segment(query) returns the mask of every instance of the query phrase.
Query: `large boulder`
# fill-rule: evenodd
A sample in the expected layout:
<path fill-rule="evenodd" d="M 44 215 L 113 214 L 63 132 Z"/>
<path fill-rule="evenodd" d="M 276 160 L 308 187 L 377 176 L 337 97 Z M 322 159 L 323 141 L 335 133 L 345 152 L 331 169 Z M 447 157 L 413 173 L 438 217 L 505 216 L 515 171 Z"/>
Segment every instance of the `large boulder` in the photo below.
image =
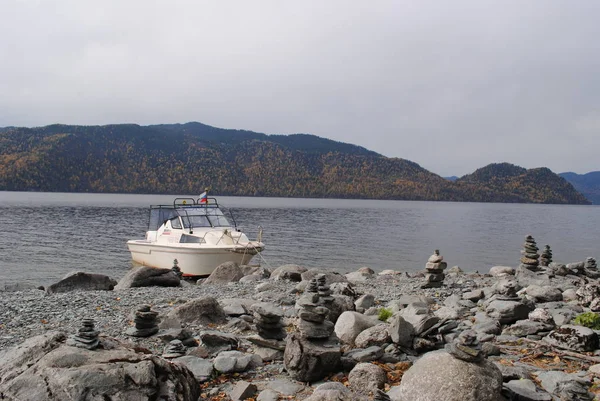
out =
<path fill-rule="evenodd" d="M 209 284 L 226 284 L 232 282 L 238 282 L 244 275 L 243 271 L 237 263 L 229 261 L 231 262 L 226 262 L 216 267 L 214 271 L 210 274 L 208 278 L 202 282 L 202 285 Z"/>
<path fill-rule="evenodd" d="M 441 350 L 427 353 L 405 372 L 399 386 L 392 389 L 388 394 L 393 401 L 483 401 L 500 401 L 503 380 L 501 371 L 492 363 L 486 360 L 476 363 L 463 361 L 454 357 L 445 351 Z"/>
<path fill-rule="evenodd" d="M 370 363 L 359 363 L 349 372 L 348 379 L 351 389 L 356 392 L 364 395 L 375 394 L 378 389 L 383 389 L 387 379 L 386 373 L 380 366 Z"/>
<path fill-rule="evenodd" d="M 494 300 L 489 303 L 486 309 L 486 313 L 491 317 L 498 320 L 502 324 L 511 324 L 516 322 L 519 320 L 523 320 L 528 318 L 528 314 L 534 309 L 531 305 L 523 303 L 519 301 L 505 300 Z"/>
<path fill-rule="evenodd" d="M 364 330 L 358 335 L 354 341 L 355 346 L 358 348 L 367 348 L 371 346 L 382 346 L 391 343 L 391 340 L 389 330 L 389 325 L 385 323 L 382 323 L 375 326 L 368 328 Z"/>
<path fill-rule="evenodd" d="M 408 348 L 412 346 L 414 334 L 414 329 L 411 323 L 407 322 L 403 317 L 398 314 L 394 314 L 389 321 L 390 325 L 388 329 L 393 342 L 403 347 Z"/>
<path fill-rule="evenodd" d="M 399 314 L 409 323 L 413 326 L 415 335 L 419 335 L 429 329 L 440 321 L 439 317 L 433 315 L 426 304 L 418 302 L 409 304 L 406 308 L 400 311 Z"/>
<path fill-rule="evenodd" d="M 196 401 L 200 395 L 200 387 L 192 372 L 182 365 L 168 362 L 162 358 L 137 352 L 119 345 L 116 341 L 103 340 L 107 349 L 90 350 L 64 345 L 65 335 L 59 332 L 50 332 L 43 335 L 31 338 L 19 346 L 0 352 L 0 398 L 11 400 L 59 401 L 68 400 L 110 400 L 115 401 L 161 399 L 167 400 Z"/>
<path fill-rule="evenodd" d="M 306 272 L 307 270 L 306 268 L 298 265 L 289 264 L 287 265 L 283 265 L 277 268 L 271 273 L 270 278 L 277 281 L 284 280 L 298 282 L 302 281 L 302 276 L 301 278 L 302 273 Z"/>
<path fill-rule="evenodd" d="M 311 396 L 305 399 L 305 401 L 362 401 L 365 397 L 356 395 L 342 384 L 343 383 L 337 382 L 325 382 L 317 387 Z"/>
<path fill-rule="evenodd" d="M 352 311 L 346 311 L 340 315 L 335 324 L 334 330 L 337 336 L 344 344 L 353 345 L 356 338 L 361 332 L 368 328 L 381 323 L 375 316 L 368 316 Z"/>
<path fill-rule="evenodd" d="M 526 294 L 530 297 L 534 299 L 536 303 L 550 302 L 557 301 L 562 301 L 563 299 L 562 293 L 560 289 L 555 287 L 549 286 L 539 286 L 534 284 L 529 286 L 525 290 Z"/>
<path fill-rule="evenodd" d="M 176 272 L 170 269 L 155 268 L 144 266 L 140 266 L 132 269 L 118 282 L 114 289 L 117 290 L 140 287 L 160 286 L 163 287 L 178 287 L 180 284 L 180 279 Z"/>
<path fill-rule="evenodd" d="M 348 282 L 345 276 L 337 272 L 330 271 L 316 268 L 312 268 L 302 273 L 301 276 L 302 281 L 308 282 L 319 275 L 325 275 L 325 281 L 326 285 L 330 285 L 337 282 Z"/>
<path fill-rule="evenodd" d="M 107 290 L 108 291 L 113 290 L 117 284 L 117 282 L 106 275 L 81 272 L 71 272 L 58 282 L 51 285 L 45 290 L 49 293 L 63 293 L 77 290 L 82 291 Z"/>
<path fill-rule="evenodd" d="M 595 331 L 587 327 L 574 325 L 563 325 L 550 333 L 548 336 L 544 337 L 545 342 L 557 347 L 574 351 L 581 352 L 593 351 L 599 347 L 599 338 Z"/>
<path fill-rule="evenodd" d="M 173 320 L 183 323 L 205 325 L 211 323 L 215 323 L 217 324 L 226 322 L 226 315 L 222 308 L 216 299 L 211 297 L 203 297 L 201 298 L 193 299 L 175 308 L 169 312 L 164 320 L 168 321 Z"/>
<path fill-rule="evenodd" d="M 316 341 L 310 341 L 302 337 L 297 333 L 293 333 L 287 336 L 285 352 L 284 353 L 284 365 L 288 373 L 292 379 L 303 382 L 312 382 L 320 380 L 329 374 L 337 370 L 341 360 L 341 350 L 339 345 L 336 340 Z"/>

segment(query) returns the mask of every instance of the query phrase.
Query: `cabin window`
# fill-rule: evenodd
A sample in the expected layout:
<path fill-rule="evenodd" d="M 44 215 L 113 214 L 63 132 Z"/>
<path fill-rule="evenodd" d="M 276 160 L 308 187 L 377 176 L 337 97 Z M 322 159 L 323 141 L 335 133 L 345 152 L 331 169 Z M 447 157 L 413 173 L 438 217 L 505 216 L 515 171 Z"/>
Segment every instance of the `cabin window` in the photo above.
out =
<path fill-rule="evenodd" d="M 171 224 L 171 227 L 174 229 L 180 229 L 182 228 L 181 223 L 179 217 L 175 217 L 170 220 Z"/>
<path fill-rule="evenodd" d="M 205 243 L 205 241 L 203 238 L 195 236 L 183 234 L 180 238 L 180 243 Z"/>

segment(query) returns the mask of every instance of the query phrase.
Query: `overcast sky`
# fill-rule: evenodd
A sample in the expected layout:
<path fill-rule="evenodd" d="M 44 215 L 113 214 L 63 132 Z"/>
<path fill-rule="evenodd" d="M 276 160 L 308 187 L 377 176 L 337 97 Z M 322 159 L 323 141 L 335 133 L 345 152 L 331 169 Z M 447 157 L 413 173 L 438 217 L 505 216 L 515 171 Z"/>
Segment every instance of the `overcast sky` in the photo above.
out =
<path fill-rule="evenodd" d="M 409 159 L 442 176 L 466 174 L 492 162 L 509 162 L 528 168 L 547 166 L 555 172 L 573 171 L 583 173 L 600 169 L 600 0 L 503 0 L 367 1 L 331 0 L 273 1 L 173 0 L 0 0 L 0 126 L 38 126 L 56 123 L 93 125 L 119 123 L 157 124 L 196 121 L 223 128 L 246 129 L 269 134 L 307 133 L 363 146 L 387 156 Z"/>

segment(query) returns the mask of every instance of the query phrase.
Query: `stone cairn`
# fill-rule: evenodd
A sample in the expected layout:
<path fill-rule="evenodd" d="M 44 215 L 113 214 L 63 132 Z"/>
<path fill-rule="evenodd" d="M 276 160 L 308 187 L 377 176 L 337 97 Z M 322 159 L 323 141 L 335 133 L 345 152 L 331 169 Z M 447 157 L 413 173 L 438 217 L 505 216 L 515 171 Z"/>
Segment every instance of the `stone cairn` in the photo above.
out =
<path fill-rule="evenodd" d="M 541 254 L 540 259 L 540 266 L 547 267 L 552 263 L 552 250 L 551 250 L 549 245 L 545 245 L 544 249 Z"/>
<path fill-rule="evenodd" d="M 134 313 L 134 322 L 135 326 L 128 329 L 125 334 L 136 337 L 148 337 L 155 334 L 159 331 L 157 317 L 159 312 L 152 311 L 150 305 L 140 305 Z"/>
<path fill-rule="evenodd" d="M 425 280 L 427 281 L 420 288 L 438 288 L 442 286 L 445 275 L 443 272 L 446 267 L 447 267 L 447 263 L 443 261 L 443 257 L 440 255 L 439 250 L 436 249 L 433 255 L 430 256 L 426 265 Z"/>
<path fill-rule="evenodd" d="M 166 359 L 170 359 L 180 357 L 186 355 L 186 348 L 184 344 L 183 344 L 181 340 L 176 339 L 169 342 L 166 346 L 163 353 L 162 357 Z"/>
<path fill-rule="evenodd" d="M 453 342 L 445 345 L 445 350 L 456 358 L 468 362 L 478 362 L 484 359 L 485 356 L 481 349 L 476 332 L 472 330 L 467 330 L 460 333 Z"/>
<path fill-rule="evenodd" d="M 596 259 L 592 257 L 587 257 L 585 263 L 585 269 L 588 269 L 597 270 L 597 264 Z"/>
<path fill-rule="evenodd" d="M 499 283 L 496 288 L 496 296 L 495 294 L 496 299 L 504 301 L 521 301 L 521 298 L 517 295 L 518 289 L 518 284 L 516 280 L 512 279 L 506 279 Z"/>
<path fill-rule="evenodd" d="M 298 328 L 303 338 L 310 339 L 326 339 L 330 337 L 334 330 L 334 324 L 330 321 L 326 319 L 329 313 L 329 307 L 333 301 L 330 288 L 326 283 L 326 276 L 321 274 L 309 282 L 305 294 L 299 298 L 296 304 L 296 308 L 300 319 Z"/>
<path fill-rule="evenodd" d="M 87 349 L 92 350 L 97 349 L 100 343 L 99 338 L 99 332 L 95 330 L 94 325 L 94 320 L 87 318 L 82 320 L 83 327 L 81 327 L 76 335 L 70 337 L 67 343 L 69 345 Z"/>
<path fill-rule="evenodd" d="M 524 244 L 524 248 L 521 252 L 522 256 L 520 260 L 521 263 L 519 267 L 527 269 L 533 271 L 537 271 L 539 264 L 539 260 L 540 255 L 537 253 L 539 249 L 534 239 L 531 235 L 527 235 Z"/>
<path fill-rule="evenodd" d="M 183 273 L 178 265 L 178 260 L 176 259 L 173 260 L 173 265 L 172 269 L 176 274 L 179 277 L 180 281 L 183 277 Z"/>
<path fill-rule="evenodd" d="M 257 329 L 258 335 L 265 339 L 282 340 L 287 336 L 282 322 L 283 314 L 282 310 L 272 305 L 261 303 L 253 306 L 254 311 L 253 312 L 254 319 Z"/>
<path fill-rule="evenodd" d="M 310 281 L 305 292 L 297 301 L 295 307 L 299 318 L 298 327 L 298 332 L 291 333 L 287 336 L 284 354 L 284 365 L 292 379 L 304 382 L 312 382 L 320 380 L 337 369 L 341 359 L 341 349 L 339 341 L 333 333 L 335 325 L 327 318 L 330 311 L 329 307 L 334 301 L 324 275 L 320 275 Z"/>

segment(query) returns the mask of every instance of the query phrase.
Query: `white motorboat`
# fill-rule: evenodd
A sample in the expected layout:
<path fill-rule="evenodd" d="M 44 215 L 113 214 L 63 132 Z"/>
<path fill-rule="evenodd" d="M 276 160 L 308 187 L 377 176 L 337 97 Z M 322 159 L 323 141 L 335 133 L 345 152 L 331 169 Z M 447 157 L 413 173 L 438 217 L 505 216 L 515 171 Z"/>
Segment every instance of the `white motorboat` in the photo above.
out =
<path fill-rule="evenodd" d="M 264 249 L 262 238 L 262 230 L 259 226 L 258 241 L 250 241 L 246 235 L 237 229 L 237 225 L 232 226 L 219 207 L 215 198 L 207 198 L 204 193 L 199 199 L 189 198 L 176 198 L 172 205 L 160 205 L 150 206 L 149 227 L 144 240 L 128 240 L 127 245 L 134 262 L 147 266 L 159 268 L 173 268 L 174 260 L 185 276 L 205 276 L 211 274 L 216 267 L 225 262 L 231 261 L 241 265 L 248 264 L 253 257 Z"/>

